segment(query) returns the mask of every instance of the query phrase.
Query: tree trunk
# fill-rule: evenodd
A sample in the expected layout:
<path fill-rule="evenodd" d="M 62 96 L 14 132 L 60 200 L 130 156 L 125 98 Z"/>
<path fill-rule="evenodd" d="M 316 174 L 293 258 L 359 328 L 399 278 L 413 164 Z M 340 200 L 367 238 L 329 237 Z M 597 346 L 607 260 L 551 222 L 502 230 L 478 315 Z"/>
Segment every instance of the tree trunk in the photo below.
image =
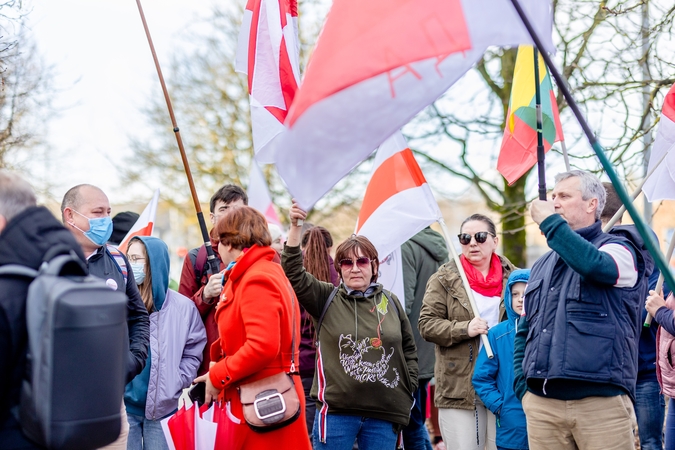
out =
<path fill-rule="evenodd" d="M 527 176 L 523 176 L 510 187 L 504 181 L 504 205 L 501 210 L 502 238 L 503 255 L 511 261 L 515 266 L 523 268 L 527 266 L 526 237 L 525 222 L 527 201 L 526 203 L 525 187 Z"/>

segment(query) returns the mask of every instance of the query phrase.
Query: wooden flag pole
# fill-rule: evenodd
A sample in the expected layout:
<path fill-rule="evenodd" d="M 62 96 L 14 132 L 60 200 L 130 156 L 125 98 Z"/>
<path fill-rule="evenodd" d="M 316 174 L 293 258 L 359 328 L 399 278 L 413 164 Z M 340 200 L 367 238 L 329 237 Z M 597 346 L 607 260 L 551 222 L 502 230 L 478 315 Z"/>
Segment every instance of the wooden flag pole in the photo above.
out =
<path fill-rule="evenodd" d="M 539 200 L 547 200 L 546 185 L 545 160 L 545 151 L 543 143 L 543 121 L 541 101 L 541 92 L 539 68 L 539 53 L 536 45 L 533 49 L 534 61 L 535 93 L 536 124 L 537 128 L 537 156 L 538 174 Z"/>
<path fill-rule="evenodd" d="M 458 255 L 450 238 L 449 232 L 443 218 L 439 217 L 437 220 L 441 227 L 446 243 L 447 248 L 452 256 L 463 283 L 466 292 L 469 299 L 470 306 L 476 318 L 481 318 L 471 289 L 465 272 Z M 489 359 L 493 359 L 494 355 L 490 345 L 486 334 L 480 334 L 480 338 Z"/>
<path fill-rule="evenodd" d="M 667 263 L 663 256 L 657 243 L 643 219 L 633 204 L 617 175 L 611 163 L 605 154 L 604 149 L 597 140 L 567 86 L 565 80 L 553 63 L 549 55 L 544 50 L 541 54 L 565 99 L 573 112 L 598 158 L 615 188 L 619 197 L 624 204 L 642 238 L 669 286 L 675 286 L 675 279 L 670 271 Z M 513 5 L 523 24 L 532 38 L 537 48 L 544 48 L 541 40 L 537 34 L 518 0 L 511 0 Z"/>
<path fill-rule="evenodd" d="M 165 99 L 182 160 L 197 215 L 198 220 L 207 255 L 208 266 L 212 275 L 220 271 L 220 264 L 215 256 L 207 229 L 203 214 L 196 190 L 186 154 L 177 124 L 171 102 L 154 46 L 141 4 L 141 0 L 136 0 L 142 22 L 154 62 Z"/>

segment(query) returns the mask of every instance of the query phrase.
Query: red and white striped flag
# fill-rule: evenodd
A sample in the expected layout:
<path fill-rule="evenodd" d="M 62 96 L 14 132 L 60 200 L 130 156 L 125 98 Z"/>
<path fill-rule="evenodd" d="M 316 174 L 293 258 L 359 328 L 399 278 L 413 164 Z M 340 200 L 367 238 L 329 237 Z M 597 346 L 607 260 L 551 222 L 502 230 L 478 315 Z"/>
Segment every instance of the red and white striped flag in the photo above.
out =
<path fill-rule="evenodd" d="M 297 0 L 248 0 L 239 37 L 235 67 L 237 71 L 248 75 L 248 87 L 249 91 L 254 149 L 258 161 L 265 163 L 274 163 L 273 153 L 269 144 L 284 128 L 283 124 L 297 90 L 300 78 L 299 67 L 299 53 Z"/>
<path fill-rule="evenodd" d="M 278 136 L 272 144 L 278 171 L 294 197 L 304 209 L 308 209 L 333 186 L 386 139 L 428 105 L 437 99 L 480 59 L 489 46 L 515 46 L 532 42 L 510 0 L 335 0 L 305 71 L 302 84 L 294 99 L 286 120 L 287 131 Z M 544 51 L 555 52 L 552 40 L 552 9 L 550 0 L 520 0 L 521 5 L 544 42 Z"/>
<path fill-rule="evenodd" d="M 650 202 L 667 199 L 675 199 L 675 85 L 673 85 L 665 97 L 660 121 L 658 131 L 652 147 L 648 169 L 648 173 L 654 170 L 643 186 L 643 191 Z"/>
<path fill-rule="evenodd" d="M 249 177 L 249 182 L 247 191 L 248 199 L 248 205 L 256 209 L 264 215 L 268 222 L 281 226 L 281 223 L 277 214 L 265 179 L 261 169 L 255 161 L 252 161 L 252 165 Z"/>
<path fill-rule="evenodd" d="M 429 225 L 442 217 L 440 210 L 427 182 L 403 135 L 398 131 L 379 147 L 375 159 L 372 175 L 366 190 L 356 226 L 356 234 L 363 235 L 373 242 L 381 259 L 393 252 L 404 242 Z"/>
<path fill-rule="evenodd" d="M 157 188 L 149 204 L 145 208 L 137 220 L 126 235 L 122 240 L 118 248 L 122 253 L 126 253 L 129 242 L 134 236 L 151 236 L 153 231 L 155 222 L 160 190 Z"/>

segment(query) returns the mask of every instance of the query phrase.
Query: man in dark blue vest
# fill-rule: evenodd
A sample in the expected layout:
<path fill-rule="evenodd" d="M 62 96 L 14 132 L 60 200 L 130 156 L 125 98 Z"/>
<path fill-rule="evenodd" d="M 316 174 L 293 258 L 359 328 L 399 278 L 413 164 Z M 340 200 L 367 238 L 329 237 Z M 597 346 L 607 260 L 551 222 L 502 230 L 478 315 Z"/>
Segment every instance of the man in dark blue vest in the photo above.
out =
<path fill-rule="evenodd" d="M 524 316 L 520 322 L 515 342 L 514 366 L 515 374 L 515 392 L 521 398 L 526 415 L 530 449 L 590 449 L 607 448 L 632 450 L 634 446 L 635 415 L 633 405 L 638 364 L 638 339 L 641 327 L 641 309 L 647 294 L 647 277 L 652 269 L 638 248 L 628 238 L 602 232 L 600 218 L 606 200 L 606 190 L 598 178 L 587 172 L 577 170 L 557 175 L 551 201 L 534 200 L 530 209 L 531 216 L 545 236 L 551 249 L 534 264 L 525 295 Z"/>

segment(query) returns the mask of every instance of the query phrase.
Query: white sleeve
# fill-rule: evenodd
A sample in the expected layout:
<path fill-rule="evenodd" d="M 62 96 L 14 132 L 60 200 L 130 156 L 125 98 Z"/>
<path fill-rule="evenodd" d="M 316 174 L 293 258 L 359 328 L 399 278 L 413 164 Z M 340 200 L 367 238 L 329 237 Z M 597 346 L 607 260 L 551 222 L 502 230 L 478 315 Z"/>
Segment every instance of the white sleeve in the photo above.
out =
<path fill-rule="evenodd" d="M 608 253 L 615 261 L 619 275 L 614 286 L 619 288 L 632 287 L 636 284 L 638 276 L 636 265 L 633 255 L 625 246 L 617 243 L 610 243 L 600 247 L 599 250 Z"/>

